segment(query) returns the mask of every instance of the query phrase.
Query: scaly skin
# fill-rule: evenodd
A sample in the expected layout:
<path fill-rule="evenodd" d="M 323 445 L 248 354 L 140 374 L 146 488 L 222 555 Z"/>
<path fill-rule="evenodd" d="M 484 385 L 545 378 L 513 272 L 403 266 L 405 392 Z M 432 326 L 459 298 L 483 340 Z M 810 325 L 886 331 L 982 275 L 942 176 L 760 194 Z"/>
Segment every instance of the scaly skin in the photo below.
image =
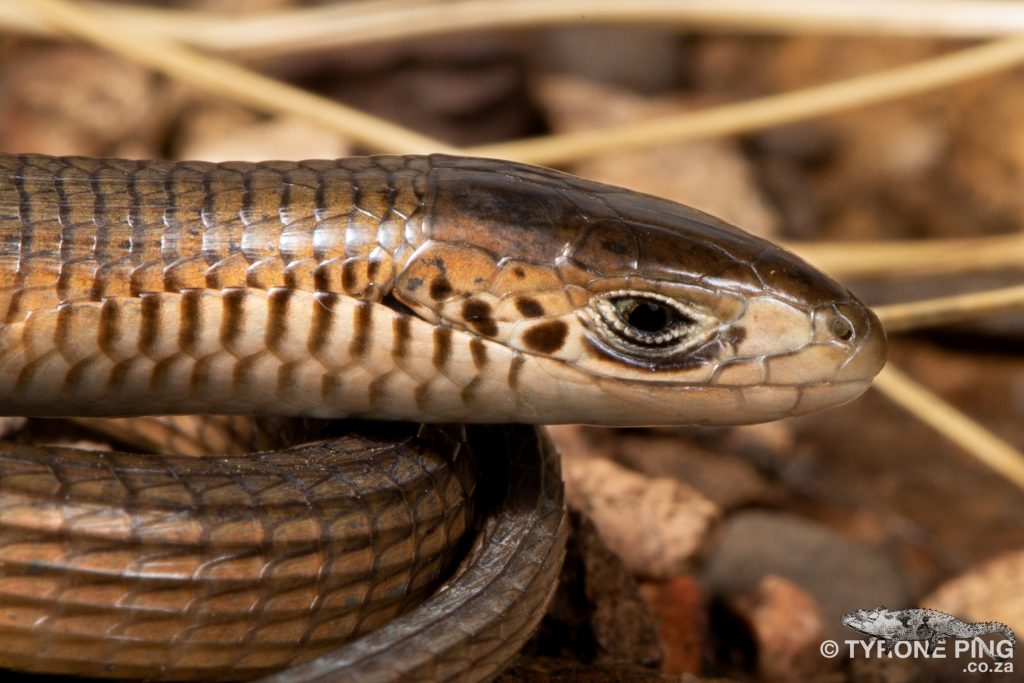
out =
<path fill-rule="evenodd" d="M 876 317 L 843 288 L 782 250 L 687 207 L 549 171 L 506 162 L 438 156 L 223 165 L 0 155 L 0 413 L 41 416 L 218 413 L 419 421 L 625 424 L 744 423 L 802 414 L 841 403 L 863 392 L 884 361 L 885 339 Z M 99 489 L 122 509 L 118 541 L 93 491 L 66 478 L 68 451 L 33 451 L 30 459 L 53 483 L 34 486 L 29 509 L 20 497 L 20 477 L 0 486 L 0 557 L 0 598 L 31 603 L 0 627 L 0 662 L 33 670 L 173 678 L 246 676 L 300 662 L 380 624 L 376 618 L 345 617 L 330 600 L 274 583 L 253 590 L 236 606 L 203 567 L 221 567 L 232 582 L 250 574 L 264 578 L 295 551 L 243 545 L 244 531 L 201 509 L 224 500 L 174 458 L 159 465 L 183 487 L 174 510 L 182 525 L 151 521 L 146 488 Z M 282 680 L 480 679 L 496 671 L 529 635 L 553 588 L 565 532 L 556 470 L 533 436 L 510 429 L 495 439 L 498 452 L 479 458 L 502 471 L 487 484 L 502 507 L 476 524 L 475 540 L 446 588 L 389 625 L 327 656 L 280 675 Z M 407 573 L 392 603 L 417 603 L 459 546 L 461 535 L 446 526 L 444 542 L 427 551 L 414 542 L 380 550 Z M 349 601 L 365 616 L 383 585 L 377 559 L 361 574 L 339 560 L 327 571 L 311 563 L 296 570 L 306 585 L 332 584 L 331 571 L 348 572 L 365 594 Z M 393 500 L 369 505 L 366 518 L 374 525 L 406 509 L 395 538 L 423 531 L 418 513 L 407 514 L 412 483 L 402 481 Z M 74 525 L 84 513 L 123 564 L 105 563 L 103 586 L 80 570 L 97 552 Z M 205 560 L 171 577 L 157 561 L 152 575 L 132 569 L 132 557 L 159 557 L 169 543 Z M 439 462 L 484 446 L 424 432 L 402 447 L 417 455 L 440 441 Z M 315 510 L 309 533 L 323 556 L 354 542 L 330 538 L 337 526 Z M 168 617 L 159 624 L 127 605 L 159 583 Z M 253 501 L 267 535 L 302 525 Z M 118 456 L 105 478 L 127 482 L 146 461 Z M 37 507 L 47 511 L 50 527 L 23 537 Z M 30 600 L 19 582 L 38 571 L 47 577 Z M 447 478 L 468 494 L 473 487 L 458 473 Z M 257 627 L 230 620 L 255 611 Z M 222 559 L 253 555 L 248 568 Z M 165 579 L 185 586 L 173 600 Z M 165 653 L 145 669 L 146 650 Z M 336 438 L 313 448 L 344 450 Z M 290 472 L 302 459 L 286 448 Z M 450 509 L 466 511 L 469 503 L 451 498 Z M 212 627 L 222 615 L 233 628 Z M 520 462 L 512 478 L 501 469 Z M 288 604 L 281 617 L 268 607 Z"/>

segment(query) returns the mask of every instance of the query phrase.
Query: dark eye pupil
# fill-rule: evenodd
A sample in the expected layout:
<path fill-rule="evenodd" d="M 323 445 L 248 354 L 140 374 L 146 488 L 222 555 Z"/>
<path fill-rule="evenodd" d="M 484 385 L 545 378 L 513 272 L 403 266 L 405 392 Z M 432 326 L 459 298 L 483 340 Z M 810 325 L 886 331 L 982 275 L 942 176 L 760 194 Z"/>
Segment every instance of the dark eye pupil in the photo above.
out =
<path fill-rule="evenodd" d="M 657 333 L 666 329 L 671 319 L 671 311 L 666 307 L 652 302 L 639 302 L 626 314 L 626 321 L 633 327 L 641 331 L 649 333 Z"/>

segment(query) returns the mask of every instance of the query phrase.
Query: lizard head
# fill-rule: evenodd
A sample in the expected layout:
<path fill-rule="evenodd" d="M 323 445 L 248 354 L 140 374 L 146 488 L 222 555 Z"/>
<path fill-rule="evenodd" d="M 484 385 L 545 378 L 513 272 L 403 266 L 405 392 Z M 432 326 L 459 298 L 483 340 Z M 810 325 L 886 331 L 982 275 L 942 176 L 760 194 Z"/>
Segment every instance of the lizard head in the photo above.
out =
<path fill-rule="evenodd" d="M 862 393 L 885 362 L 886 340 L 877 317 L 848 290 L 786 251 L 708 215 L 676 203 L 542 169 L 512 163 L 435 157 L 429 185 L 434 209 L 422 222 L 428 238 L 411 258 L 396 285 L 396 297 L 419 314 L 513 349 L 530 380 L 517 382 L 521 403 L 539 408 L 524 421 L 627 424 L 744 423 L 803 414 L 843 403 Z"/>

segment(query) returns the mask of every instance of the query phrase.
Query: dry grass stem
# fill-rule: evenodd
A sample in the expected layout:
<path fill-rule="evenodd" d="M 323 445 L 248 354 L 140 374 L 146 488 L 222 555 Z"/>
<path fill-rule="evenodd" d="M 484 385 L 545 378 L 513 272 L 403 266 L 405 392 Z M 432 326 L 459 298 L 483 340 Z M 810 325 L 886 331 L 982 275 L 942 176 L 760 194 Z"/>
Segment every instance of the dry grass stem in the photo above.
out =
<path fill-rule="evenodd" d="M 1008 287 L 978 292 L 910 302 L 878 306 L 873 309 L 881 320 L 887 332 L 899 332 L 927 327 L 957 323 L 997 314 L 1024 310 L 1024 285 Z"/>
<path fill-rule="evenodd" d="M 56 29 L 133 60 L 183 81 L 197 88 L 228 97 L 240 103 L 268 112 L 294 115 L 338 131 L 350 139 L 379 151 L 400 153 L 442 151 L 450 148 L 441 142 L 282 82 L 218 59 L 201 55 L 170 40 L 144 33 L 134 28 L 119 26 L 109 13 L 101 13 L 67 0 L 20 0 L 19 4 L 30 8 Z"/>
<path fill-rule="evenodd" d="M 1008 38 L 906 66 L 766 98 L 603 129 L 481 146 L 461 151 L 465 153 L 546 164 L 565 162 L 596 154 L 675 141 L 738 133 L 828 114 L 930 90 L 1013 66 L 1024 61 L 1024 38 Z M 15 4 L 35 13 L 55 28 L 91 42 L 204 89 L 218 93 L 263 110 L 296 115 L 332 128 L 378 151 L 404 153 L 453 150 L 438 141 L 237 66 L 199 54 L 175 42 L 142 32 L 130 24 L 112 32 L 113 15 L 109 11 L 97 12 L 64 0 L 23 1 Z M 387 2 L 386 7 L 396 15 L 416 9 L 407 2 Z M 534 3 L 499 3 L 523 12 Z M 465 9 L 474 3 L 455 3 L 445 7 Z M 365 11 L 369 5 L 358 3 L 353 11 Z"/>
<path fill-rule="evenodd" d="M 1024 232 L 1015 234 L 969 238 L 846 243 L 812 242 L 790 243 L 785 245 L 803 258 L 836 277 L 848 277 L 884 275 L 942 275 L 993 270 L 1001 268 L 1024 267 Z"/>
<path fill-rule="evenodd" d="M 876 378 L 874 386 L 896 403 L 944 436 L 963 448 L 976 458 L 1022 489 L 1024 489 L 1024 454 L 962 412 L 955 408 L 890 364 Z"/>
<path fill-rule="evenodd" d="M 373 0 L 234 16 L 202 11 L 185 11 L 84 2 L 138 30 L 171 38 L 211 51 L 265 55 L 466 31 L 560 24 L 632 24 L 665 26 L 686 30 L 698 29 L 740 32 L 934 36 L 973 38 L 1024 33 L 1024 5 L 1012 2 L 948 0 L 888 0 L 882 12 L 876 0 L 831 0 L 822 3 L 803 0 L 719 0 L 710 3 L 705 0 L 639 0 L 625 4 L 617 0 L 517 0 L 476 0 L 416 2 L 408 0 Z M 46 22 L 23 6 L 0 3 L 0 26 L 40 34 L 53 32 Z"/>
<path fill-rule="evenodd" d="M 619 126 L 474 147 L 463 151 L 468 154 L 511 159 L 542 164 L 556 164 L 609 152 L 693 139 L 735 134 L 798 121 L 921 93 L 1008 68 L 1024 62 L 1024 37 L 999 40 L 953 53 L 880 72 L 773 96 L 698 111 L 639 121 Z"/>

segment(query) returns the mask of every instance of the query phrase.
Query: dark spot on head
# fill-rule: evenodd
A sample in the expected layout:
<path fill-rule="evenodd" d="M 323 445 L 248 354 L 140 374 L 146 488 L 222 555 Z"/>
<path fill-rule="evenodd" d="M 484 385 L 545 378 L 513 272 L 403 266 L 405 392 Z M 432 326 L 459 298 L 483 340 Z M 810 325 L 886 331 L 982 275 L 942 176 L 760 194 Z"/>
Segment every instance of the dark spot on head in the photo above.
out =
<path fill-rule="evenodd" d="M 471 321 L 479 320 L 490 317 L 491 311 L 491 307 L 487 302 L 474 299 L 468 299 L 463 303 L 462 312 L 464 319 Z"/>
<path fill-rule="evenodd" d="M 469 299 L 464 302 L 462 309 L 462 314 L 463 320 L 472 326 L 476 331 L 485 336 L 495 336 L 498 332 L 498 328 L 494 320 L 491 316 L 491 307 L 487 302 L 471 299 Z"/>
<path fill-rule="evenodd" d="M 740 344 L 746 338 L 747 334 L 746 328 L 742 326 L 732 326 L 723 332 L 720 337 L 721 342 L 726 345 L 730 346 L 734 348 Z"/>
<path fill-rule="evenodd" d="M 542 305 L 534 299 L 527 297 L 523 297 L 516 300 L 516 307 L 523 316 L 527 318 L 533 318 L 542 316 L 544 313 L 544 309 Z"/>
<path fill-rule="evenodd" d="M 416 277 L 412 277 L 407 281 L 406 286 L 409 291 L 414 292 L 422 286 L 423 282 L 421 278 Z"/>
<path fill-rule="evenodd" d="M 428 260 L 426 264 L 435 266 L 440 272 L 442 276 L 446 278 L 447 275 L 446 264 L 442 257 L 435 257 L 435 258 Z"/>
<path fill-rule="evenodd" d="M 453 290 L 449 281 L 445 277 L 441 276 L 432 280 L 430 287 L 430 294 L 431 298 L 437 301 L 447 298 L 451 294 Z"/>
<path fill-rule="evenodd" d="M 513 269 L 513 273 L 516 277 L 521 279 L 525 277 L 525 272 L 523 268 L 518 266 Z"/>
<path fill-rule="evenodd" d="M 690 351 L 684 353 L 672 359 L 672 367 L 683 369 L 689 369 L 700 366 L 705 363 L 713 363 L 722 357 L 726 347 L 725 341 L 720 337 L 708 342 Z"/>
<path fill-rule="evenodd" d="M 542 353 L 552 353 L 560 349 L 564 343 L 568 332 L 568 325 L 562 320 L 552 320 L 534 326 L 524 334 L 523 339 L 527 346 L 533 350 Z"/>

